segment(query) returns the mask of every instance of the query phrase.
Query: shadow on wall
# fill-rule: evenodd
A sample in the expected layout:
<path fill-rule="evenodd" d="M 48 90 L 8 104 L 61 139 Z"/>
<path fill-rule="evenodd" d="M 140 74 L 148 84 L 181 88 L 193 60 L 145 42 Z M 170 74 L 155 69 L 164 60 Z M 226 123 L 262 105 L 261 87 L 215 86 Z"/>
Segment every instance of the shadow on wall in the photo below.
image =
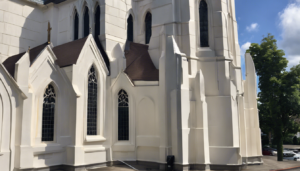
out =
<path fill-rule="evenodd" d="M 6 58 L 19 53 L 26 51 L 30 47 L 34 47 L 46 42 L 47 37 L 47 22 L 44 17 L 44 14 L 35 4 L 20 0 L 10 0 L 8 1 L 1 1 L 0 4 L 0 57 L 2 57 L 1 61 L 3 62 Z"/>
<path fill-rule="evenodd" d="M 51 9 L 47 9 L 43 12 L 36 4 L 32 3 L 22 0 L 7 0 L 3 1 L 0 1 L 0 61 L 3 62 L 9 57 L 26 51 L 47 42 L 48 32 L 48 22 L 50 21 L 50 17 L 46 17 L 47 14 L 52 13 Z M 33 162 L 37 161 L 37 164 L 40 164 L 48 166 L 53 165 L 53 162 L 47 159 L 59 158 L 58 159 L 60 163 L 56 164 L 61 164 L 66 156 L 61 157 L 63 152 L 58 152 L 56 153 L 52 153 L 37 155 L 32 156 L 33 158 Z M 22 127 L 22 121 L 17 118 L 16 125 L 21 125 L 15 128 L 15 144 L 20 144 L 21 142 L 20 136 Z M 20 161 L 20 151 L 15 149 L 12 153 L 11 162 L 13 163 L 12 167 L 18 166 Z M 53 146 L 48 145 L 43 149 L 46 151 L 53 151 Z M 55 76 L 53 72 L 50 77 L 53 80 Z M 31 140 L 37 137 L 30 137 Z M 28 165 L 33 165 L 29 161 Z M 36 54 L 32 56 L 39 56 Z M 31 156 L 27 156 L 30 158 Z"/>

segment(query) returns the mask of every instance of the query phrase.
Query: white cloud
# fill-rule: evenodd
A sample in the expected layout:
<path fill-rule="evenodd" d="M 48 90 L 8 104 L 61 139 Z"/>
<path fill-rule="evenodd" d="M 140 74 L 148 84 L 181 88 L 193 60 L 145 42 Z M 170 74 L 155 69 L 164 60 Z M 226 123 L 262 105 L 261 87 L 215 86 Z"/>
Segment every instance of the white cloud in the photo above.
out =
<path fill-rule="evenodd" d="M 259 23 L 252 23 L 251 25 L 246 27 L 247 31 L 249 31 L 249 32 L 257 30 L 259 25 L 257 24 Z"/>
<path fill-rule="evenodd" d="M 282 29 L 282 35 L 281 33 L 282 40 L 279 41 L 279 47 L 283 49 L 285 51 L 287 59 L 289 60 L 289 67 L 299 64 L 300 58 L 300 0 L 294 0 L 292 3 L 288 4 L 286 8 L 281 12 L 279 14 L 280 21 L 280 25 Z"/>
<path fill-rule="evenodd" d="M 249 42 L 247 42 L 241 46 L 241 55 L 244 56 L 246 51 L 247 50 L 248 50 L 251 45 L 251 43 Z"/>

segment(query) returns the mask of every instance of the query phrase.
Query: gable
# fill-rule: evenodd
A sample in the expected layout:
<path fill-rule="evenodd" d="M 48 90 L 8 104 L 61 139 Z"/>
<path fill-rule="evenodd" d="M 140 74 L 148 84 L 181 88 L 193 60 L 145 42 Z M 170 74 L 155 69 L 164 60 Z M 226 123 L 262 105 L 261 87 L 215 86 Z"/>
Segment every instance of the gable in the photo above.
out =
<path fill-rule="evenodd" d="M 36 59 L 35 63 L 36 64 L 30 67 L 29 75 L 29 83 L 33 89 L 36 89 L 40 87 L 44 88 L 43 84 L 48 84 L 53 81 L 58 85 L 58 88 L 64 87 L 68 87 L 69 90 L 75 94 L 75 92 L 72 85 L 69 80 L 67 76 L 59 66 L 54 63 L 57 59 L 57 58 L 50 47 L 49 45 L 48 47 L 43 50 Z"/>
<path fill-rule="evenodd" d="M 109 75 L 109 71 L 104 59 L 94 40 L 93 36 L 89 35 L 88 38 L 85 43 L 78 58 L 77 63 L 82 63 L 83 60 L 85 64 L 89 59 L 93 59 L 95 61 L 100 65 L 102 70 L 103 70 L 103 74 Z M 94 58 L 89 58 L 89 57 L 93 57 Z"/>
<path fill-rule="evenodd" d="M 15 65 L 22 57 L 26 52 L 24 52 L 19 54 L 18 54 L 7 58 L 3 63 L 4 66 L 9 73 L 14 79 L 15 77 Z M 41 52 L 48 44 L 49 43 L 44 43 L 29 50 L 30 67 L 33 64 L 37 57 Z"/>

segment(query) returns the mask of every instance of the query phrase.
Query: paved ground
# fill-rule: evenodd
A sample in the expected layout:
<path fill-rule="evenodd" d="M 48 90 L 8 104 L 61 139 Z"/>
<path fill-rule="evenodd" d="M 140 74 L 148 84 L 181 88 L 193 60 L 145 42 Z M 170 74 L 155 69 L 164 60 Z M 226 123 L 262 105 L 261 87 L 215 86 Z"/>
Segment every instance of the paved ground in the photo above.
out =
<path fill-rule="evenodd" d="M 255 165 L 247 166 L 247 168 L 242 171 L 277 171 L 275 170 L 281 171 L 281 169 L 292 168 L 294 168 L 295 169 L 290 169 L 286 171 L 300 171 L 300 166 L 300 161 L 289 161 L 287 160 L 280 162 L 277 161 L 277 157 L 275 156 L 264 156 L 263 158 L 264 164 L 262 165 Z M 92 169 L 88 171 L 135 171 L 126 166 L 122 166 L 120 167 L 112 167 L 97 169 Z M 159 171 L 143 166 L 133 166 L 136 168 L 140 171 Z M 299 167 L 299 168 L 295 168 L 296 167 Z"/>
<path fill-rule="evenodd" d="M 289 168 L 300 167 L 300 161 L 295 161 L 285 160 L 281 162 L 278 162 L 277 160 L 277 156 L 264 156 L 263 159 L 264 164 L 262 165 L 257 165 L 247 166 L 247 168 L 242 171 L 262 171 L 279 170 Z M 300 171 L 300 168 L 296 168 L 294 169 L 290 169 L 287 171 Z"/>

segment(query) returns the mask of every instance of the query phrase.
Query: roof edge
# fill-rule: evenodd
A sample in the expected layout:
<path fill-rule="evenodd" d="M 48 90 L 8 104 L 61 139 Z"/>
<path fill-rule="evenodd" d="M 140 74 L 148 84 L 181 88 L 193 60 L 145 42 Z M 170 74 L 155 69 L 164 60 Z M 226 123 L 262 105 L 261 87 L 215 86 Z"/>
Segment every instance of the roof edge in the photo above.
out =
<path fill-rule="evenodd" d="M 0 63 L 0 68 L 2 68 L 6 74 L 7 75 L 14 86 L 19 92 L 23 98 L 23 99 L 27 99 L 28 97 L 26 95 L 21 89 L 17 83 L 14 79 L 8 72 L 2 63 Z"/>
<path fill-rule="evenodd" d="M 107 74 L 108 76 L 110 73 L 107 66 L 106 65 L 106 64 L 102 55 L 95 41 L 93 36 L 91 35 L 93 34 L 89 34 L 88 39 L 93 41 L 92 42 L 91 44 L 95 47 L 93 48 L 95 48 L 97 53 L 100 57 L 101 63 Z M 85 45 L 87 42 L 86 40 Z M 81 53 L 80 54 L 81 56 Z"/>
<path fill-rule="evenodd" d="M 31 3 L 33 3 L 43 6 L 47 5 L 51 3 L 58 4 L 63 2 L 67 0 L 25 0 Z"/>

